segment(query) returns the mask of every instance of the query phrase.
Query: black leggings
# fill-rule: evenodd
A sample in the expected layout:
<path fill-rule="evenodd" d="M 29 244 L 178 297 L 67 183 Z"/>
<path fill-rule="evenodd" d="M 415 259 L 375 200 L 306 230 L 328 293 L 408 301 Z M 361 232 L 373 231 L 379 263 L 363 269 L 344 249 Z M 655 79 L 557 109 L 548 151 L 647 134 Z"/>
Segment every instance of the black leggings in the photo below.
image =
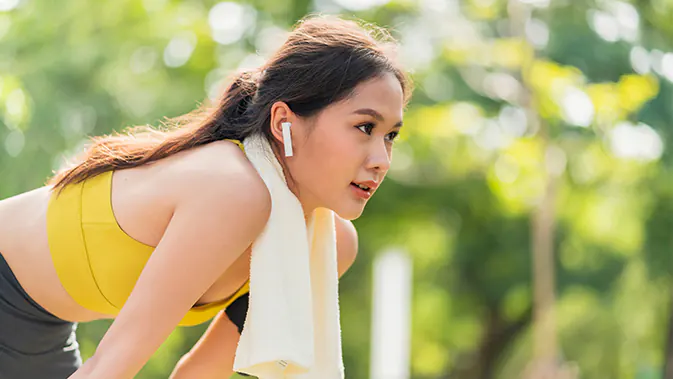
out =
<path fill-rule="evenodd" d="M 81 364 L 81 359 L 75 333 L 78 324 L 62 320 L 48 312 L 33 300 L 29 296 L 21 286 L 5 260 L 0 253 L 0 379 L 64 379 L 74 373 Z"/>

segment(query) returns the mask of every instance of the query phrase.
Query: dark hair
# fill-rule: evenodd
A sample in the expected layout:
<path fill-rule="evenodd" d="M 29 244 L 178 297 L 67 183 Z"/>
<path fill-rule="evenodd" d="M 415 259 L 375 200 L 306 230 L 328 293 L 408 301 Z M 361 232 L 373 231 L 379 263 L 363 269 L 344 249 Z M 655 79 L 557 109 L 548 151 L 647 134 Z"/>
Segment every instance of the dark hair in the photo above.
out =
<path fill-rule="evenodd" d="M 56 190 L 110 170 L 137 167 L 194 147 L 225 139 L 243 140 L 250 135 L 261 133 L 276 147 L 270 131 L 270 111 L 273 104 L 279 101 L 285 102 L 292 111 L 301 117 L 311 117 L 333 103 L 344 99 L 351 95 L 358 84 L 388 73 L 393 73 L 400 82 L 407 104 L 411 91 L 411 83 L 406 75 L 397 65 L 393 54 L 394 40 L 384 29 L 330 16 L 311 16 L 300 21 L 284 43 L 265 65 L 257 70 L 240 73 L 232 80 L 215 107 L 203 108 L 169 121 L 167 130 L 159 130 L 146 127 L 136 127 L 123 134 L 92 138 L 92 144 L 73 167 L 56 174 L 50 181 Z"/>

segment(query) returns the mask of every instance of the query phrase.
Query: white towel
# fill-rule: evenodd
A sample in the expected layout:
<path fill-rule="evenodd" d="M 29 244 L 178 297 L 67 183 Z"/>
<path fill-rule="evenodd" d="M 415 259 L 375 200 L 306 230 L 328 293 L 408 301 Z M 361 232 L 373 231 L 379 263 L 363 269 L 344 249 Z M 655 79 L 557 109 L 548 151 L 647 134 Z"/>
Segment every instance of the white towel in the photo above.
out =
<path fill-rule="evenodd" d="M 258 135 L 246 138 L 244 142 L 245 153 L 269 189 L 272 201 L 272 210 L 266 227 L 252 246 L 250 277 L 250 295 L 248 312 L 235 357 L 234 370 L 266 379 L 344 379 L 338 297 L 338 281 L 335 222 L 333 211 L 323 208 L 316 209 L 310 217 L 307 225 L 300 202 L 287 186 L 282 168 L 265 138 Z"/>

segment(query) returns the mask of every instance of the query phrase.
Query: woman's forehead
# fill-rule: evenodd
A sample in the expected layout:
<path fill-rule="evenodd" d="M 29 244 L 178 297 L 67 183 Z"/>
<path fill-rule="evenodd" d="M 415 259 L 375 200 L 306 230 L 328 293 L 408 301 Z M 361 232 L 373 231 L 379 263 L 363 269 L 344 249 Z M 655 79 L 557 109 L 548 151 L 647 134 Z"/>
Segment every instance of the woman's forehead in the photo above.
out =
<path fill-rule="evenodd" d="M 359 113 L 355 111 L 366 109 L 372 110 L 381 115 L 385 118 L 387 122 L 393 120 L 388 118 L 400 118 L 402 114 L 404 106 L 404 97 L 401 85 L 395 76 L 391 74 L 364 82 L 358 85 L 350 96 L 338 103 L 333 104 L 333 110 L 340 113 Z M 367 114 L 372 112 L 358 112 L 361 114 Z"/>

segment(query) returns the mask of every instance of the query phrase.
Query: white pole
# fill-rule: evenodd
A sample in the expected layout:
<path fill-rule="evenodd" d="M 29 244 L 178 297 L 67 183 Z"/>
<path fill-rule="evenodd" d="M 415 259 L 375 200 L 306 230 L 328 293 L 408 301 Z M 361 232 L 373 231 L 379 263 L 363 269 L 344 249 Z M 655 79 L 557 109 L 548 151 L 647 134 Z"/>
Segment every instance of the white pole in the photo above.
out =
<path fill-rule="evenodd" d="M 412 265 L 411 259 L 404 251 L 397 249 L 390 249 L 375 259 L 373 270 L 373 300 L 370 369 L 370 379 L 408 379 L 410 375 L 410 343 L 411 311 Z"/>

